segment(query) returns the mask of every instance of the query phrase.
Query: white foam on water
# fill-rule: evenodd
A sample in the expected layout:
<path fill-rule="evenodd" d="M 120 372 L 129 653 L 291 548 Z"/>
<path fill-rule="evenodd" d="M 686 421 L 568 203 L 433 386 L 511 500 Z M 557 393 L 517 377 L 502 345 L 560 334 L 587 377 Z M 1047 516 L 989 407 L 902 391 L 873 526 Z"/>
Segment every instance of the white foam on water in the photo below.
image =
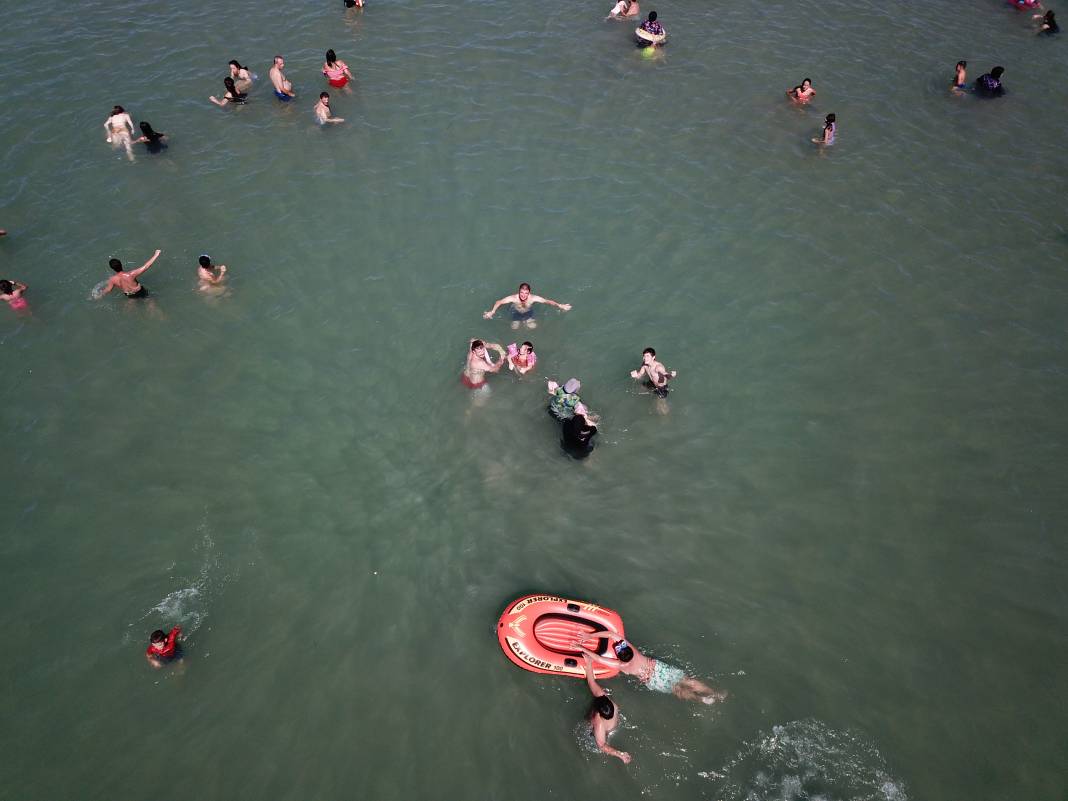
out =
<path fill-rule="evenodd" d="M 885 761 L 872 742 L 857 733 L 836 730 L 819 720 L 806 719 L 775 726 L 771 731 L 744 745 L 740 751 L 720 769 L 700 771 L 697 775 L 716 784 L 715 797 L 724 801 L 891 801 L 909 801 L 904 783 L 888 775 Z"/>

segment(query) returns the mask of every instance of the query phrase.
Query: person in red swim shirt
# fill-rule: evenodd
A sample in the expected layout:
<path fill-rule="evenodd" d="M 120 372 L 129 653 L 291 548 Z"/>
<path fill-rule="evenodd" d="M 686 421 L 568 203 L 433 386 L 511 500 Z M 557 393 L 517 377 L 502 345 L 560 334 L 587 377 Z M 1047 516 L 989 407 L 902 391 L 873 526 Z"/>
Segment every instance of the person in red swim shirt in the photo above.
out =
<path fill-rule="evenodd" d="M 181 626 L 174 626 L 167 635 L 161 630 L 155 630 L 151 635 L 150 642 L 146 651 L 146 658 L 154 668 L 160 668 L 178 656 L 178 639 L 181 633 Z"/>

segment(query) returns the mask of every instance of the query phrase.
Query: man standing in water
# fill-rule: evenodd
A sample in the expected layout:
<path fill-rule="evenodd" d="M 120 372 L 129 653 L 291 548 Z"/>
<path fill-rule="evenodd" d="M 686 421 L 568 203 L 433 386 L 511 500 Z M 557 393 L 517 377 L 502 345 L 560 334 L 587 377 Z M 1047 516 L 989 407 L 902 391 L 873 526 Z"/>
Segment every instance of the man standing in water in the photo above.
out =
<path fill-rule="evenodd" d="M 587 684 L 593 696 L 593 702 L 587 715 L 587 720 L 590 725 L 591 733 L 597 746 L 603 753 L 618 758 L 625 764 L 629 764 L 631 760 L 630 754 L 616 749 L 608 745 L 607 740 L 609 735 L 616 730 L 619 724 L 619 709 L 595 680 L 592 660 L 589 656 L 584 654 L 585 672 Z"/>
<path fill-rule="evenodd" d="M 631 377 L 640 380 L 643 376 L 655 395 L 662 399 L 666 398 L 669 391 L 667 384 L 669 380 L 677 376 L 677 371 L 668 371 L 663 364 L 656 360 L 656 351 L 651 347 L 643 350 L 642 357 L 643 364 L 638 368 L 630 372 Z"/>
<path fill-rule="evenodd" d="M 461 376 L 461 381 L 463 385 L 472 390 L 479 390 L 486 387 L 485 373 L 497 373 L 505 362 L 506 351 L 501 345 L 494 343 L 487 344 L 478 339 L 471 339 L 466 364 Z M 496 349 L 502 358 L 497 363 L 493 363 L 488 357 L 487 348 Z"/>
<path fill-rule="evenodd" d="M 144 298 L 148 296 L 147 290 L 138 282 L 137 278 L 152 265 L 161 254 L 161 250 L 157 249 L 151 258 L 139 268 L 128 272 L 123 270 L 121 261 L 116 258 L 109 259 L 109 266 L 117 273 L 108 279 L 97 297 L 103 297 L 116 287 L 120 288 L 128 298 Z"/>
<path fill-rule="evenodd" d="M 554 306 L 563 311 L 568 311 L 572 308 L 570 304 L 562 304 L 550 299 L 532 294 L 530 284 L 525 282 L 520 284 L 517 293 L 505 297 L 495 302 L 492 308 L 483 314 L 484 319 L 491 319 L 502 305 L 512 304 L 512 329 L 518 329 L 520 325 L 525 323 L 527 327 L 533 329 L 537 324 L 534 318 L 533 304 L 542 303 Z"/>
<path fill-rule="evenodd" d="M 586 656 L 609 667 L 617 669 L 624 674 L 636 677 L 639 681 L 653 691 L 672 694 L 681 700 L 712 704 L 723 700 L 728 696 L 725 691 L 714 689 L 695 678 L 687 676 L 684 671 L 658 660 L 649 658 L 642 654 L 623 638 L 613 641 L 612 648 L 617 660 L 608 661 L 582 646 L 580 641 L 573 644 Z M 618 632 L 611 632 L 618 636 Z"/>
<path fill-rule="evenodd" d="M 278 99 L 284 102 L 290 101 L 295 95 L 292 90 L 290 81 L 287 79 L 283 71 L 285 62 L 282 56 L 275 56 L 273 65 L 269 71 L 269 75 L 273 88 L 275 94 Z"/>

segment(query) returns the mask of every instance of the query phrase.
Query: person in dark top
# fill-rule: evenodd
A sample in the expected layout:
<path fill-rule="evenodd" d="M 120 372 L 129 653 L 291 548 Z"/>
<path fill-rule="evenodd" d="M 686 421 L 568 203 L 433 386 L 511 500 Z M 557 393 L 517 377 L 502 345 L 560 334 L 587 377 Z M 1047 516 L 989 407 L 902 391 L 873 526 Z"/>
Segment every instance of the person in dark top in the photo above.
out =
<path fill-rule="evenodd" d="M 135 140 L 134 143 L 144 143 L 150 153 L 159 153 L 168 146 L 165 144 L 166 134 L 155 131 L 147 121 L 143 121 L 138 124 L 142 132 L 142 136 Z"/>
<path fill-rule="evenodd" d="M 229 103 L 242 104 L 247 100 L 247 94 L 237 90 L 234 79 L 226 76 L 223 80 L 226 91 L 223 95 L 222 99 L 218 99 L 213 96 L 208 97 L 210 101 L 218 106 L 223 107 Z"/>
<path fill-rule="evenodd" d="M 975 89 L 978 94 L 985 97 L 998 97 L 1005 93 L 1000 79 L 1004 72 L 1004 68 L 1000 66 L 995 66 L 990 72 L 982 75 L 975 81 Z"/>
<path fill-rule="evenodd" d="M 574 415 L 562 423 L 562 446 L 567 453 L 576 458 L 585 458 L 593 450 L 592 439 L 597 432 L 597 421 L 584 404 L 580 403 L 575 406 Z"/>
<path fill-rule="evenodd" d="M 1039 34 L 1043 34 L 1050 35 L 1059 33 L 1059 26 L 1055 19 L 1055 15 L 1053 10 L 1048 10 L 1044 15 L 1040 14 L 1033 15 L 1032 19 L 1043 19 L 1039 30 Z"/>

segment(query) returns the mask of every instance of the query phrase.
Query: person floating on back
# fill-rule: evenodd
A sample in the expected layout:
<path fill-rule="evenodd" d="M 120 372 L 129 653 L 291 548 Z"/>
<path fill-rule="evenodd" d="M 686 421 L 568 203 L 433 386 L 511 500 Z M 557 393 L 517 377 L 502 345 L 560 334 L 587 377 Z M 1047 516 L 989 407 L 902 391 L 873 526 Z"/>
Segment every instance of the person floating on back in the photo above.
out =
<path fill-rule="evenodd" d="M 537 325 L 534 315 L 533 304 L 541 303 L 553 306 L 563 311 L 568 311 L 572 308 L 570 304 L 562 303 L 533 294 L 529 283 L 520 283 L 517 293 L 506 296 L 495 302 L 490 310 L 483 313 L 484 319 L 491 319 L 502 305 L 512 304 L 512 329 L 518 329 L 522 323 L 532 330 Z"/>
<path fill-rule="evenodd" d="M 162 668 L 166 664 L 181 657 L 178 640 L 181 634 L 181 626 L 174 626 L 167 635 L 161 630 L 157 630 L 152 633 L 148 647 L 145 652 L 147 661 L 156 669 Z"/>
<path fill-rule="evenodd" d="M 657 12 L 651 11 L 648 15 L 647 20 L 640 25 L 635 31 L 636 43 L 639 47 L 643 48 L 653 46 L 662 46 L 666 41 L 666 33 L 661 23 L 657 22 Z"/>
<path fill-rule="evenodd" d="M 999 97 L 1003 95 L 1005 90 L 1001 82 L 1001 77 L 1004 72 L 1004 68 L 1000 66 L 995 66 L 991 71 L 980 76 L 975 83 L 975 91 L 981 96 L 989 98 Z"/>
<path fill-rule="evenodd" d="M 824 124 L 819 136 L 812 139 L 812 142 L 824 146 L 830 146 L 834 144 L 836 136 L 836 115 L 832 113 L 826 116 Z"/>
<path fill-rule="evenodd" d="M 146 298 L 148 294 L 147 290 L 137 281 L 138 277 L 152 265 L 161 254 L 161 250 L 157 249 L 151 258 L 139 268 L 128 272 L 123 270 L 121 261 L 116 258 L 111 258 L 108 265 L 117 273 L 109 278 L 97 297 L 102 297 L 117 287 L 129 298 Z"/>
<path fill-rule="evenodd" d="M 286 77 L 283 71 L 285 64 L 283 56 L 275 56 L 273 64 L 269 71 L 269 75 L 275 96 L 281 101 L 288 102 L 294 98 L 295 94 L 292 90 L 292 84 Z"/>
<path fill-rule="evenodd" d="M 590 724 L 590 732 L 599 750 L 607 755 L 618 758 L 625 764 L 629 764 L 631 760 L 630 754 L 616 749 L 608 745 L 608 738 L 619 726 L 619 708 L 607 695 L 594 678 L 593 662 L 589 656 L 584 653 L 584 666 L 587 685 L 594 697 L 585 720 Z"/>
<path fill-rule="evenodd" d="M 681 700 L 712 704 L 723 700 L 728 696 L 725 691 L 714 689 L 695 678 L 687 676 L 683 670 L 642 654 L 627 640 L 621 638 L 615 640 L 611 646 L 616 659 L 609 661 L 582 646 L 581 642 L 573 643 L 584 655 L 611 668 L 617 668 L 620 672 L 636 678 L 649 689 L 658 692 L 672 694 Z M 602 636 L 605 632 L 598 632 L 596 636 Z M 618 636 L 618 632 L 611 632 Z"/>
<path fill-rule="evenodd" d="M 124 147 L 130 161 L 134 161 L 134 155 L 132 149 L 132 135 L 135 130 L 130 116 L 121 105 L 115 105 L 111 113 L 104 124 L 107 134 L 106 141 L 114 146 L 113 148 Z"/>

